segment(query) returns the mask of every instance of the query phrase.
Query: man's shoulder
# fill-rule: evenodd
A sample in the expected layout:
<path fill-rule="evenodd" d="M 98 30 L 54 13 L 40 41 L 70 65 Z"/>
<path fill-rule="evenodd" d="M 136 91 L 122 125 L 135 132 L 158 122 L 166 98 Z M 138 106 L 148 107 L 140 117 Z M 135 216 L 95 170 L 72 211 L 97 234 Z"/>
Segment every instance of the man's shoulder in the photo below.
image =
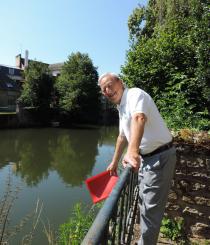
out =
<path fill-rule="evenodd" d="M 128 91 L 128 96 L 135 96 L 143 94 L 148 95 L 145 91 L 137 87 L 132 87 L 134 88 L 129 88 Z"/>

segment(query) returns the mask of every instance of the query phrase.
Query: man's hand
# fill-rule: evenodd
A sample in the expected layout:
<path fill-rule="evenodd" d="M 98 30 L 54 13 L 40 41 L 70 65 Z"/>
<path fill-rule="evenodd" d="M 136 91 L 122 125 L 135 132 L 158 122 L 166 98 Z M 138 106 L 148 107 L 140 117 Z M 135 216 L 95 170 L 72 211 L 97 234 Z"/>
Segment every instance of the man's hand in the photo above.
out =
<path fill-rule="evenodd" d="M 134 172 L 138 172 L 139 166 L 140 168 L 141 160 L 141 159 L 138 153 L 131 153 L 127 152 L 124 157 L 122 161 L 123 166 L 124 166 L 125 168 L 128 163 L 133 167 L 134 171 Z"/>
<path fill-rule="evenodd" d="M 113 162 L 111 162 L 107 168 L 108 171 L 110 171 L 110 175 L 115 175 L 117 171 L 117 163 Z"/>

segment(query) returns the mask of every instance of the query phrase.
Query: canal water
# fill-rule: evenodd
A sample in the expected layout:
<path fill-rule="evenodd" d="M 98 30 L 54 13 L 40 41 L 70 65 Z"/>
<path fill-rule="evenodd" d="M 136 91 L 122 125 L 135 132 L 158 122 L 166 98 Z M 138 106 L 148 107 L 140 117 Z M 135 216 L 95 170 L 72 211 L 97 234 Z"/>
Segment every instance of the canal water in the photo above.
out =
<path fill-rule="evenodd" d="M 105 127 L 95 128 L 90 128 L 63 129 L 59 128 L 25 129 L 0 130 L 0 199 L 2 199 L 8 187 L 8 181 L 11 187 L 14 192 L 18 187 L 17 199 L 15 200 L 9 216 L 10 220 L 9 225 L 10 230 L 19 224 L 22 219 L 34 211 L 38 199 L 43 205 L 43 210 L 41 214 L 41 219 L 45 224 L 49 221 L 53 229 L 57 230 L 59 225 L 67 221 L 71 214 L 74 205 L 79 202 L 85 205 L 91 205 L 92 203 L 84 182 L 87 178 L 105 170 L 112 158 L 114 150 L 114 146 L 118 131 L 117 127 Z M 32 229 L 33 218 L 31 217 L 17 234 L 11 239 L 9 244 L 13 245 L 20 244 L 22 240 Z M 43 229 L 43 225 L 41 221 L 35 232 L 32 244 L 37 244 L 42 245 L 48 244 Z"/>

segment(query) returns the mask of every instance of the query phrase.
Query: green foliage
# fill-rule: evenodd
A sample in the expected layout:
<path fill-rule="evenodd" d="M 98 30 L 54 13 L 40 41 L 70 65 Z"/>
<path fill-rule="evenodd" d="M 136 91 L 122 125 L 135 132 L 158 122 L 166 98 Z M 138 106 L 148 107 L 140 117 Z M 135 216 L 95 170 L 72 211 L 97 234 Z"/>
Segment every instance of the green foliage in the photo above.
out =
<path fill-rule="evenodd" d="M 178 241 L 183 235 L 183 226 L 184 222 L 183 218 L 180 218 L 176 220 L 174 220 L 164 217 L 162 221 L 162 226 L 161 224 L 160 232 L 168 238 L 172 240 L 173 241 Z"/>
<path fill-rule="evenodd" d="M 98 76 L 97 71 L 88 55 L 77 52 L 76 54 L 72 53 L 64 64 L 60 75 L 56 82 L 55 87 L 59 96 L 59 107 L 62 112 L 67 114 L 70 113 L 75 116 L 83 118 L 84 120 L 88 118 L 96 118 L 99 111 L 99 89 L 97 84 Z"/>
<path fill-rule="evenodd" d="M 52 89 L 53 87 L 53 83 L 52 79 L 49 74 L 48 65 L 40 62 L 35 61 L 31 61 L 28 66 L 24 71 L 24 81 L 22 93 L 20 99 L 19 97 L 19 102 L 20 102 L 25 106 L 37 107 L 41 109 L 41 110 L 45 110 L 49 108 L 50 106 Z"/>
<path fill-rule="evenodd" d="M 122 68 L 122 77 L 129 87 L 137 86 L 145 90 L 152 96 L 170 127 L 177 129 L 184 127 L 191 127 L 205 130 L 209 130 L 210 94 L 209 84 L 210 76 L 210 69 L 208 61 L 210 46 L 207 38 L 209 30 L 208 23 L 209 17 L 207 5 L 206 1 L 200 1 L 190 0 L 186 1 L 180 0 L 176 1 L 168 0 L 166 1 L 161 0 L 157 1 L 150 1 L 146 9 L 140 7 L 135 9 L 128 22 L 131 40 L 131 44 L 130 49 L 127 53 L 126 63 Z"/>
<path fill-rule="evenodd" d="M 59 244 L 66 245 L 77 245 L 81 244 L 81 242 L 92 224 L 93 221 L 95 216 L 94 212 L 95 212 L 93 208 L 89 210 L 88 214 L 84 212 L 80 203 L 77 203 L 74 208 L 73 212 L 73 216 L 69 219 L 69 221 L 61 225 L 60 224 L 59 235 Z"/>
<path fill-rule="evenodd" d="M 130 37 L 133 41 L 134 40 L 139 37 L 140 34 L 141 36 L 142 29 L 141 24 L 144 19 L 145 12 L 145 8 L 143 7 L 139 8 L 137 8 L 133 10 L 133 14 L 130 16 L 129 17 L 128 22 L 128 26 Z"/>

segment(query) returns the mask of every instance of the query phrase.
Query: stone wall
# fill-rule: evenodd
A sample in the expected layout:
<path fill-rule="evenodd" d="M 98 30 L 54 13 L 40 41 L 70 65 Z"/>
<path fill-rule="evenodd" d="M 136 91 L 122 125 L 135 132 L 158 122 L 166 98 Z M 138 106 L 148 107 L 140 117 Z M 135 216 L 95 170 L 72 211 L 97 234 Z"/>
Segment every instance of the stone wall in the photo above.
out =
<path fill-rule="evenodd" d="M 18 123 L 18 119 L 16 114 L 14 113 L 9 113 L 11 114 L 7 113 L 9 114 L 0 114 L 0 129 L 3 128 L 12 128 L 17 127 Z"/>
<path fill-rule="evenodd" d="M 177 162 L 175 174 L 172 189 L 169 195 L 169 199 L 166 210 L 166 214 L 172 217 L 180 217 L 184 218 L 184 226 L 186 234 L 188 238 L 195 238 L 210 239 L 210 146 L 207 144 L 203 145 L 187 144 L 183 142 L 176 143 L 177 153 Z"/>
<path fill-rule="evenodd" d="M 7 114 L 1 114 L 0 117 L 0 129 L 3 128 L 11 128 L 30 127 L 34 127 L 49 126 L 52 112 L 50 109 L 46 112 L 41 111 L 36 108 L 24 108 L 20 106 L 17 105 L 16 110 L 16 112 L 12 112 Z"/>

